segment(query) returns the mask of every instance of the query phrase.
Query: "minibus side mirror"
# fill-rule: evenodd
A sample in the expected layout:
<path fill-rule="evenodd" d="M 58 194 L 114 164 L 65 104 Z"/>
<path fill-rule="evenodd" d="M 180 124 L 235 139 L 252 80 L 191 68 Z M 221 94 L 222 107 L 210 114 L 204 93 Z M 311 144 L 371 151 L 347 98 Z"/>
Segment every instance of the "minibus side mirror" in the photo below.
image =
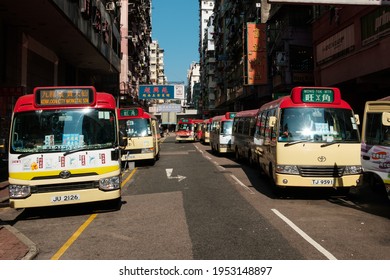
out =
<path fill-rule="evenodd" d="M 360 119 L 358 114 L 356 114 L 354 115 L 355 121 L 355 123 L 358 125 L 360 125 Z"/>
<path fill-rule="evenodd" d="M 269 119 L 269 127 L 273 128 L 275 126 L 276 122 L 276 117 L 274 116 L 270 116 Z"/>
<path fill-rule="evenodd" d="M 119 145 L 122 149 L 123 148 L 127 146 L 127 137 L 120 136 L 119 139 Z"/>
<path fill-rule="evenodd" d="M 120 156 L 120 150 L 118 149 L 114 149 L 116 150 L 111 151 L 111 159 L 115 161 L 118 160 L 119 160 Z"/>
<path fill-rule="evenodd" d="M 390 126 L 390 112 L 383 112 L 382 115 L 382 124 L 385 126 Z"/>

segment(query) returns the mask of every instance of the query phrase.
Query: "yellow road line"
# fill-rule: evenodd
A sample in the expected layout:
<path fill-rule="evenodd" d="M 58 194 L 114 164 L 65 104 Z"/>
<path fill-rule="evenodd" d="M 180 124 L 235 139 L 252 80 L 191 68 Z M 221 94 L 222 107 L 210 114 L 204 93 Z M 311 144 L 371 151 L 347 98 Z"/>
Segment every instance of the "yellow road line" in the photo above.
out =
<path fill-rule="evenodd" d="M 126 179 L 122 182 L 122 186 L 120 187 L 122 187 L 131 179 L 135 172 L 136 172 L 137 168 L 134 168 L 130 174 L 130 175 L 126 177 Z"/>
<path fill-rule="evenodd" d="M 74 242 L 86 228 L 92 221 L 96 218 L 97 214 L 92 214 L 88 219 L 88 220 L 83 223 L 78 229 L 67 241 L 53 256 L 51 259 L 52 260 L 58 260 L 65 252 Z"/>
<path fill-rule="evenodd" d="M 81 234 L 97 216 L 97 214 L 92 214 L 73 234 L 66 242 L 51 258 L 51 260 L 59 260 L 60 258 L 66 251 L 76 240 Z M 134 168 L 130 174 L 122 183 L 122 187 L 127 183 L 134 174 L 138 168 Z"/>

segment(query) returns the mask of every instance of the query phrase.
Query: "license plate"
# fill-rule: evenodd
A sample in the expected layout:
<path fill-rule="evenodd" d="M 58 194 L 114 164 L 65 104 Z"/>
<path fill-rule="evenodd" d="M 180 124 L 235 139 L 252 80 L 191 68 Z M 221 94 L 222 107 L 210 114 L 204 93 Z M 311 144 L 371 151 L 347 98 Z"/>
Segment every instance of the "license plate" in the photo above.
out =
<path fill-rule="evenodd" d="M 70 195 L 54 196 L 51 199 L 52 204 L 53 203 L 58 203 L 71 201 L 75 201 L 80 200 L 80 195 L 78 194 L 68 194 Z"/>
<path fill-rule="evenodd" d="M 314 179 L 316 180 L 312 180 L 312 185 L 332 185 L 334 184 L 334 180 L 332 179 Z"/>
<path fill-rule="evenodd" d="M 133 155 L 126 155 L 126 159 L 132 159 L 136 157 Z"/>

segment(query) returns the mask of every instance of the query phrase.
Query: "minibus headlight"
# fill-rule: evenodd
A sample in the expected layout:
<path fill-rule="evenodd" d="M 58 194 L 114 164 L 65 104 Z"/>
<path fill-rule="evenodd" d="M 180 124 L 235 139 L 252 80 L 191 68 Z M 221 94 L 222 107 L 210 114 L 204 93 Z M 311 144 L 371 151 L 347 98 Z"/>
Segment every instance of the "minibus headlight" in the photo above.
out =
<path fill-rule="evenodd" d="M 344 171 L 344 175 L 346 175 L 361 174 L 362 172 L 362 166 L 358 165 L 354 166 L 346 166 Z"/>
<path fill-rule="evenodd" d="M 9 190 L 9 197 L 12 198 L 23 198 L 27 197 L 31 195 L 31 190 L 30 186 L 22 185 L 10 185 L 8 186 Z"/>
<path fill-rule="evenodd" d="M 120 180 L 119 176 L 115 176 L 113 177 L 101 179 L 99 181 L 99 188 L 102 190 L 106 190 L 104 191 L 111 190 L 115 190 L 120 188 Z"/>
<path fill-rule="evenodd" d="M 299 171 L 297 166 L 293 165 L 277 165 L 276 167 L 276 171 L 277 173 L 290 174 L 299 174 Z"/>

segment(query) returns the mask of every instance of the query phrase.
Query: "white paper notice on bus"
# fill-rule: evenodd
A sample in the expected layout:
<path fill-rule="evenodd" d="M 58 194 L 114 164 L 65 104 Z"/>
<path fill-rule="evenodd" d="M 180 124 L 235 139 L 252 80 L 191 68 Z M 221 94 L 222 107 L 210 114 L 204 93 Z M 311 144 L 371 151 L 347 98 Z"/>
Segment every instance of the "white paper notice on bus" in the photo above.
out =
<path fill-rule="evenodd" d="M 71 194 L 67 195 L 55 196 L 51 197 L 51 202 L 54 203 L 58 203 L 71 201 L 75 201 L 80 200 L 80 195 L 78 194 Z"/>

